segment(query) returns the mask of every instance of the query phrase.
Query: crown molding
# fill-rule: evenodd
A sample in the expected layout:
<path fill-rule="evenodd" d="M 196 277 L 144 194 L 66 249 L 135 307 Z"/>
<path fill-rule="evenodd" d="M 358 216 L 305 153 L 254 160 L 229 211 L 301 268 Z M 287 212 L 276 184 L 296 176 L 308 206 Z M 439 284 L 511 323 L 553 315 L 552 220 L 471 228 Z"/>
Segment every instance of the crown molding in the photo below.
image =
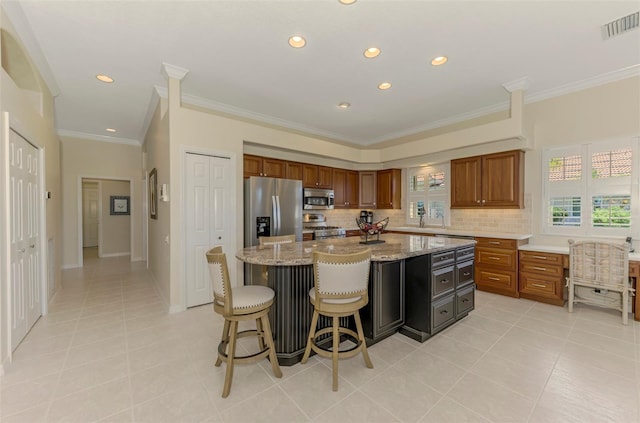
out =
<path fill-rule="evenodd" d="M 12 35 L 18 38 L 27 52 L 31 62 L 47 86 L 52 96 L 55 97 L 60 94 L 60 89 L 47 60 L 44 55 L 20 4 L 18 1 L 1 2 L 4 10 L 15 31 Z"/>
<path fill-rule="evenodd" d="M 139 134 L 139 138 L 142 144 L 144 143 L 146 136 L 158 103 L 162 96 L 160 93 L 161 87 L 154 85 L 152 89 L 151 97 L 148 105 L 146 114 Z M 166 97 L 166 88 L 165 91 L 165 99 Z"/>
<path fill-rule="evenodd" d="M 68 137 L 91 140 L 91 141 L 95 141 L 113 143 L 122 144 L 140 147 L 141 143 L 137 140 L 99 135 L 75 131 L 61 129 L 57 131 L 57 135 L 63 137 Z"/>
<path fill-rule="evenodd" d="M 529 87 L 529 80 L 527 76 L 520 78 L 513 81 L 502 84 L 503 88 L 505 88 L 508 92 L 519 91 L 526 91 Z"/>
<path fill-rule="evenodd" d="M 161 73 L 167 78 L 182 80 L 188 74 L 189 70 L 184 68 L 166 63 L 163 62 L 161 68 Z"/>
<path fill-rule="evenodd" d="M 566 84 L 552 89 L 540 91 L 536 93 L 532 93 L 525 96 L 525 104 L 536 102 L 564 95 L 594 87 L 640 75 L 640 63 L 615 71 L 578 81 Z"/>

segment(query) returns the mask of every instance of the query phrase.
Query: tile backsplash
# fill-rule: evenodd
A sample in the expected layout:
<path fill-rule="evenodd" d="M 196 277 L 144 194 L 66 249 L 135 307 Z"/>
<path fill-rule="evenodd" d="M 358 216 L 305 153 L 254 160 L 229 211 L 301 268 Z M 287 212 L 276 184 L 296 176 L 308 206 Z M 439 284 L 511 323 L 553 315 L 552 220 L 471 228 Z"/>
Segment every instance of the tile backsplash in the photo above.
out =
<path fill-rule="evenodd" d="M 467 230 L 477 232 L 497 232 L 527 234 L 532 232 L 531 219 L 531 196 L 525 193 L 525 209 L 451 209 L 450 224 L 446 229 L 461 230 Z M 355 220 L 360 214 L 360 210 L 343 210 L 328 210 L 324 213 L 327 217 L 327 224 L 334 226 L 340 226 L 348 229 L 357 228 Z M 374 223 L 386 217 L 390 218 L 389 226 L 406 226 L 405 210 L 374 210 Z"/>

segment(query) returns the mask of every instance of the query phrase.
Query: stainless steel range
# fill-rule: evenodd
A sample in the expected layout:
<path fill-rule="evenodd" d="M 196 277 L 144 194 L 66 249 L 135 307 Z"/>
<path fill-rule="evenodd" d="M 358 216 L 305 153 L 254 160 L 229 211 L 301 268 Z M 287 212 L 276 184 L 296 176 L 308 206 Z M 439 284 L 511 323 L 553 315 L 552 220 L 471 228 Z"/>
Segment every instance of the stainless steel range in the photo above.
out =
<path fill-rule="evenodd" d="M 307 230 L 313 230 L 313 239 L 341 238 L 346 237 L 346 229 L 340 227 L 327 225 L 325 215 L 317 213 L 309 213 L 307 214 L 303 214 L 303 228 Z"/>

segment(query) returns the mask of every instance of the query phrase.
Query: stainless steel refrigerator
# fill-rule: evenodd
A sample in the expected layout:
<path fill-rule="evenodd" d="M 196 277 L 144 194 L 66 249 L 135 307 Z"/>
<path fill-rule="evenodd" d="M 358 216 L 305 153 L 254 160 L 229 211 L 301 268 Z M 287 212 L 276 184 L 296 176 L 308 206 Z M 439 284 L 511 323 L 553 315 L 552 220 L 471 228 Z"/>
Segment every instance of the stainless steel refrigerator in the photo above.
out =
<path fill-rule="evenodd" d="M 302 197 L 303 193 L 301 181 L 277 178 L 259 177 L 251 177 L 244 182 L 244 195 L 245 247 L 259 245 L 258 236 L 274 236 L 295 234 L 297 241 L 302 241 Z M 245 264 L 245 284 L 266 285 L 264 266 Z"/>
<path fill-rule="evenodd" d="M 251 177 L 245 181 L 244 195 L 245 247 L 259 245 L 258 236 L 274 236 L 295 234 L 297 242 L 302 240 L 302 181 L 296 180 L 261 177 Z"/>

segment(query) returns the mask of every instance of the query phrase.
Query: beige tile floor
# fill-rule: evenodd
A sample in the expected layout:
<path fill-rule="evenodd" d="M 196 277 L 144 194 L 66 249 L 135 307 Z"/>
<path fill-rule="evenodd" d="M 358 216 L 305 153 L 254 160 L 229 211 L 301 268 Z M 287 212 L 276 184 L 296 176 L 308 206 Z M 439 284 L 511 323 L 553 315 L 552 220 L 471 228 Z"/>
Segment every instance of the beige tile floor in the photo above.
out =
<path fill-rule="evenodd" d="M 638 364 L 639 324 L 622 325 L 619 313 L 582 306 L 571 315 L 564 308 L 477 292 L 477 309 L 457 324 L 422 344 L 397 334 L 369 348 L 375 369 L 366 369 L 360 357 L 340 362 L 340 391 L 332 393 L 330 362 L 313 357 L 307 364 L 283 367 L 283 379 L 274 379 L 268 364 L 237 366 L 230 397 L 220 398 L 225 369 L 212 366 L 222 321 L 208 305 L 169 315 L 142 263 L 130 263 L 127 258 L 98 259 L 87 256 L 84 268 L 64 271 L 64 286 L 51 303 L 50 314 L 40 319 L 16 351 L 13 363 L 6 367 L 1 383 L 0 422 L 259 422 L 545 422 L 640 422 Z M 245 350 L 254 344 L 243 344 Z"/>

